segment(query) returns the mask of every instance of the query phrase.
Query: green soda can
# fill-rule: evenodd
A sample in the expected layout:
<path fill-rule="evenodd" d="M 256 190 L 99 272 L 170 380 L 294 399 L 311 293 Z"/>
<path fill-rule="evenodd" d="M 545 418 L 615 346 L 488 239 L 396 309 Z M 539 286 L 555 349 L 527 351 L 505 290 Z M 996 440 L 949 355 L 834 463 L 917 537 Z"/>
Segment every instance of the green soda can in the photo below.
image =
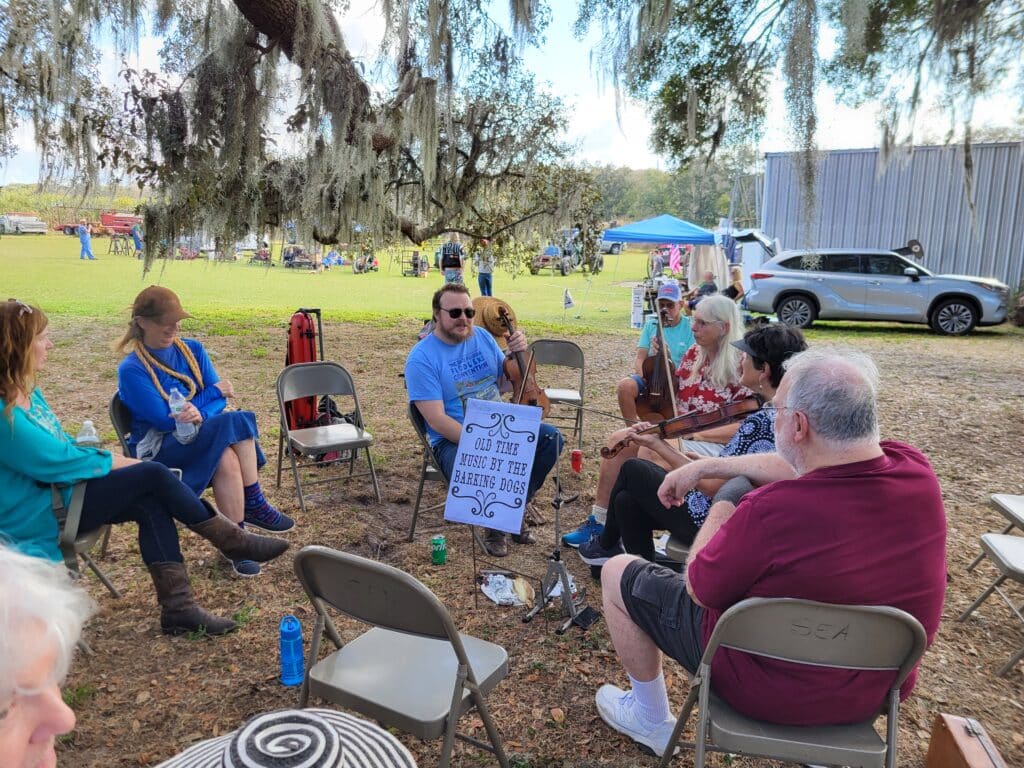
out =
<path fill-rule="evenodd" d="M 447 559 L 447 549 L 446 540 L 443 535 L 436 535 L 431 540 L 431 560 L 433 565 L 441 565 L 446 563 Z"/>

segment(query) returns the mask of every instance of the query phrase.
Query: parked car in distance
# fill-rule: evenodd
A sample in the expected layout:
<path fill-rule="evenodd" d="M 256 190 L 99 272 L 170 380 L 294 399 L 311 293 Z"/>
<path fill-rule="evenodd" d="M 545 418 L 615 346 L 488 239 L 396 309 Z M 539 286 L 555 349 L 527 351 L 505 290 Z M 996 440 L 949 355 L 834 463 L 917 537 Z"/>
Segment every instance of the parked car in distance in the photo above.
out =
<path fill-rule="evenodd" d="M 621 242 L 615 242 L 602 239 L 599 244 L 599 252 L 604 254 L 619 255 L 625 246 L 625 244 Z"/>
<path fill-rule="evenodd" d="M 48 228 L 46 223 L 33 214 L 12 213 L 0 216 L 0 234 L 46 234 Z"/>
<path fill-rule="evenodd" d="M 957 275 L 935 275 L 913 260 L 893 251 L 861 249 L 822 249 L 814 251 L 784 251 L 760 266 L 750 275 L 751 287 L 744 298 L 747 308 L 756 312 L 775 313 L 782 322 L 802 328 L 808 327 L 816 320 L 870 320 L 927 324 L 938 334 L 965 335 L 976 327 L 1000 324 L 1007 319 L 1009 287 L 995 279 Z"/>
<path fill-rule="evenodd" d="M 530 269 L 531 274 L 536 275 L 543 269 L 551 269 L 565 275 L 572 273 L 581 263 L 581 257 L 575 250 L 563 249 L 553 244 L 548 244 L 541 252 L 532 259 Z"/>

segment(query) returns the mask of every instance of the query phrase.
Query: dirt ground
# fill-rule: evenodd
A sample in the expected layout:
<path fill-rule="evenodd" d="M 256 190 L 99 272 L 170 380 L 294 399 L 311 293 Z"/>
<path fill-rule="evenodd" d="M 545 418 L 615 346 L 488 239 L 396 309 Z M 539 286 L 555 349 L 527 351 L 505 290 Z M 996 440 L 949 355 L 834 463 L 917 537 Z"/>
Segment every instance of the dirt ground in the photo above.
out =
<path fill-rule="evenodd" d="M 306 544 L 321 544 L 380 558 L 412 573 L 438 594 L 462 630 L 502 644 L 510 653 L 510 674 L 491 696 L 494 717 L 517 766 L 655 765 L 654 761 L 599 721 L 593 695 L 603 682 L 625 683 L 602 621 L 583 634 L 578 629 L 557 637 L 558 611 L 550 611 L 530 624 L 521 623 L 522 609 L 500 608 L 475 595 L 468 530 L 441 523 L 438 512 L 426 514 L 412 544 L 405 541 L 420 468 L 420 448 L 406 416 L 402 367 L 417 328 L 327 324 L 327 356 L 347 366 L 357 382 L 367 423 L 375 438 L 384 502 L 376 505 L 368 481 L 359 479 L 312 496 L 302 516 L 287 472 L 279 490 L 274 484 L 278 428 L 274 382 L 283 362 L 284 325 L 246 328 L 237 336 L 204 336 L 201 326 L 192 333 L 206 341 L 221 375 L 235 383 L 239 407 L 256 411 L 269 463 L 261 475 L 272 501 L 299 521 L 289 538 L 293 553 Z M 939 711 L 971 715 L 984 724 L 1010 766 L 1024 763 L 1024 662 L 1003 679 L 994 673 L 1024 640 L 1019 623 L 995 596 L 962 625 L 954 620 L 993 576 L 988 563 L 967 574 L 982 532 L 1001 529 L 1004 521 L 986 502 L 992 492 L 1024 494 L 1024 357 L 1020 332 L 983 331 L 968 339 L 942 339 L 915 327 L 880 333 L 854 327 L 816 331 L 811 343 L 845 341 L 873 353 L 884 374 L 881 401 L 883 435 L 915 444 L 929 456 L 942 483 L 947 510 L 949 582 L 942 627 L 925 659 L 917 688 L 901 712 L 899 765 L 922 767 L 932 720 Z M 277 624 L 290 612 L 302 619 L 307 643 L 314 615 L 296 580 L 288 554 L 251 581 L 235 579 L 206 543 L 186 532 L 183 546 L 197 596 L 207 609 L 245 619 L 242 630 L 225 638 L 171 639 L 160 634 L 154 596 L 130 526 L 119 527 L 102 566 L 126 595 L 114 600 L 90 574 L 84 580 L 100 608 L 85 633 L 95 655 L 77 659 L 66 689 L 78 714 L 78 728 L 61 743 L 60 765 L 84 768 L 154 765 L 195 741 L 232 730 L 255 713 L 296 705 L 299 692 L 277 682 Z M 52 334 L 58 345 L 40 384 L 68 429 L 91 417 L 114 445 L 105 406 L 115 386 L 114 326 L 53 318 Z M 587 357 L 586 398 L 597 409 L 614 410 L 613 385 L 629 367 L 635 341 L 627 336 L 589 335 L 576 338 Z M 565 486 L 582 497 L 563 512 L 571 529 L 589 510 L 596 478 L 598 445 L 614 422 L 589 413 L 585 416 L 584 473 L 573 477 L 565 461 Z M 554 539 L 550 522 L 535 545 L 515 546 L 509 566 L 540 576 Z M 600 608 L 600 588 L 574 553 L 568 553 L 567 564 L 592 606 Z M 436 764 L 440 746 L 401 736 L 423 767 Z M 449 563 L 431 566 L 429 536 L 441 529 L 448 538 Z M 457 743 L 454 765 L 491 765 L 489 755 Z M 686 679 L 671 661 L 666 668 L 674 708 L 685 695 Z M 482 735 L 481 722 L 473 716 L 463 719 L 463 728 Z M 769 765 L 765 761 L 733 759 L 733 766 Z M 538 496 L 550 513 L 551 484 Z M 430 502 L 440 500 L 440 488 L 428 488 Z M 358 627 L 343 624 L 343 635 L 354 636 Z M 687 753 L 676 764 L 693 763 Z"/>

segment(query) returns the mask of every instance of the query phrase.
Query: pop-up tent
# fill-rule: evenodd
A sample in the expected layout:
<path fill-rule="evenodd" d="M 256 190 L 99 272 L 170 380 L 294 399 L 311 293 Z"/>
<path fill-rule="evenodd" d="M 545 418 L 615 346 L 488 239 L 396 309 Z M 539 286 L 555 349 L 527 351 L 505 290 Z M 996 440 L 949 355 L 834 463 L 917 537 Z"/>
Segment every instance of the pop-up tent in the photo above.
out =
<path fill-rule="evenodd" d="M 667 214 L 663 215 L 604 231 L 601 239 L 613 242 L 633 242 L 667 244 L 713 245 L 715 241 L 713 232 Z"/>

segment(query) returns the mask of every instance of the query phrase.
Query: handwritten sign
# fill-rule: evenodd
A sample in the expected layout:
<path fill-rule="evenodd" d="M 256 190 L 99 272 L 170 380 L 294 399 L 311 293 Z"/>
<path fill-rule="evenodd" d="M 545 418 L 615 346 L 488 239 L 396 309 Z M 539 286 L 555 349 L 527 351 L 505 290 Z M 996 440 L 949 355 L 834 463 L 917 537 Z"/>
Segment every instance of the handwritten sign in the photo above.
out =
<path fill-rule="evenodd" d="M 460 522 L 513 533 L 520 532 L 542 413 L 539 407 L 470 399 L 466 403 L 466 413 L 450 482 L 444 517 L 451 522 Z"/>

